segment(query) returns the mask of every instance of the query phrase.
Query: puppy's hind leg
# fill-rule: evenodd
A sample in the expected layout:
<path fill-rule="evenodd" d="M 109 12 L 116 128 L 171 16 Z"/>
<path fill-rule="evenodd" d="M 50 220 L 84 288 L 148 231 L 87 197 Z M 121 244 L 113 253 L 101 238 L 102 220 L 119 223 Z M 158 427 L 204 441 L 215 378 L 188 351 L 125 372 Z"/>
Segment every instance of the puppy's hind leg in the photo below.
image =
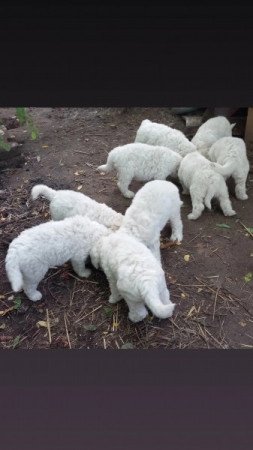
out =
<path fill-rule="evenodd" d="M 161 300 L 163 304 L 167 305 L 172 303 L 170 299 L 170 293 L 167 287 L 165 279 L 162 279 L 162 281 L 159 287 L 159 295 Z"/>
<path fill-rule="evenodd" d="M 191 185 L 190 190 L 190 192 L 192 204 L 193 210 L 192 208 L 192 213 L 188 214 L 188 219 L 193 220 L 194 220 L 198 219 L 201 215 L 205 207 L 204 206 L 203 202 L 203 198 Z"/>
<path fill-rule="evenodd" d="M 241 177 L 235 176 L 234 175 L 235 185 L 235 194 L 237 199 L 242 200 L 246 200 L 248 199 L 248 195 L 246 193 L 246 183 L 247 175 L 246 177 L 240 176 Z"/>
<path fill-rule="evenodd" d="M 122 170 L 120 171 L 118 171 L 118 180 L 117 185 L 124 197 L 129 198 L 133 198 L 135 194 L 131 191 L 128 188 L 132 180 L 132 175 Z"/>
<path fill-rule="evenodd" d="M 181 179 L 181 184 L 183 189 L 182 192 L 183 195 L 189 195 L 189 190 L 182 181 Z"/>
<path fill-rule="evenodd" d="M 85 267 L 85 262 L 84 258 L 82 259 L 80 259 L 76 257 L 71 259 L 71 262 L 73 269 L 79 277 L 82 277 L 87 278 L 90 276 L 91 272 L 91 270 Z"/>
<path fill-rule="evenodd" d="M 34 302 L 41 300 L 42 296 L 41 292 L 37 290 L 38 283 L 37 282 L 33 282 L 25 277 L 23 277 L 23 288 L 25 293 L 30 300 Z"/>
<path fill-rule="evenodd" d="M 170 218 L 171 227 L 172 229 L 172 233 L 170 239 L 172 241 L 177 241 L 181 242 L 183 238 L 183 226 L 180 214 L 180 210 L 174 215 L 175 216 Z"/>
<path fill-rule="evenodd" d="M 124 275 L 118 279 L 117 283 L 117 287 L 122 296 L 125 300 L 128 306 L 129 310 L 128 317 L 132 322 L 136 323 L 142 321 L 148 314 L 148 312 L 142 299 L 141 298 L 137 298 L 134 294 L 130 292 L 129 286 L 129 282 L 127 280 L 124 276 Z"/>
<path fill-rule="evenodd" d="M 228 188 L 224 179 L 222 177 L 218 184 L 217 182 L 217 190 L 215 193 L 215 197 L 219 200 L 220 206 L 225 216 L 232 216 L 236 214 L 236 212 L 232 209 L 232 205 L 229 196 Z"/>
<path fill-rule="evenodd" d="M 221 194 L 217 196 L 220 203 L 220 206 L 225 216 L 232 216 L 236 214 L 236 213 L 232 208 L 231 200 L 229 199 L 228 190 L 226 194 L 226 192 Z"/>
<path fill-rule="evenodd" d="M 132 322 L 136 323 L 141 321 L 145 319 L 145 318 L 148 314 L 148 312 L 143 302 L 141 301 L 138 302 L 134 301 L 134 302 L 130 299 L 125 297 L 125 299 L 129 309 L 128 317 Z"/>
<path fill-rule="evenodd" d="M 111 293 L 110 297 L 109 298 L 109 303 L 114 304 L 121 300 L 122 298 L 118 289 L 116 280 L 112 277 L 111 276 L 107 276 L 108 281 Z"/>

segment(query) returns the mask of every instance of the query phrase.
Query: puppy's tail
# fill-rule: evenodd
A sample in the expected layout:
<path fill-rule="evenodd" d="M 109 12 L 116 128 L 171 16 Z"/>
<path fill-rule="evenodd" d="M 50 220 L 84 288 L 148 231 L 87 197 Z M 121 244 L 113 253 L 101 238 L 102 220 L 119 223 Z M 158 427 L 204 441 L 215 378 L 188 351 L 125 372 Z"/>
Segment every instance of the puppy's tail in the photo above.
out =
<path fill-rule="evenodd" d="M 218 173 L 222 175 L 223 177 L 227 177 L 231 175 L 235 168 L 235 162 L 233 161 L 229 161 L 223 165 L 221 165 L 217 163 L 211 163 L 212 168 Z"/>
<path fill-rule="evenodd" d="M 44 197 L 51 202 L 57 191 L 45 185 L 35 185 L 32 189 L 31 193 L 31 197 L 34 201 L 35 200 L 40 196 L 42 196 Z"/>
<path fill-rule="evenodd" d="M 163 304 L 160 298 L 158 289 L 153 285 L 150 285 L 146 291 L 145 296 L 145 302 L 148 307 L 151 311 L 157 318 L 164 319 L 171 317 L 173 313 L 175 307 L 174 303 L 167 304 Z"/>
<path fill-rule="evenodd" d="M 210 210 L 212 209 L 211 205 L 211 201 L 215 196 L 216 192 L 216 188 L 215 181 L 216 183 L 218 182 L 214 179 L 215 180 L 210 180 L 210 185 L 208 186 L 206 194 L 204 198 L 204 203 L 206 207 Z M 215 175 L 216 177 L 218 176 L 216 175 Z"/>
<path fill-rule="evenodd" d="M 111 153 L 110 152 L 107 159 L 107 163 L 104 165 L 99 166 L 97 169 L 99 172 L 103 172 L 107 173 L 112 171 L 114 169 L 113 154 Z"/>
<path fill-rule="evenodd" d="M 23 286 L 23 277 L 19 267 L 19 264 L 16 252 L 13 248 L 9 248 L 6 258 L 5 262 L 5 266 L 7 275 L 12 287 L 13 292 L 17 292 L 21 290 Z"/>

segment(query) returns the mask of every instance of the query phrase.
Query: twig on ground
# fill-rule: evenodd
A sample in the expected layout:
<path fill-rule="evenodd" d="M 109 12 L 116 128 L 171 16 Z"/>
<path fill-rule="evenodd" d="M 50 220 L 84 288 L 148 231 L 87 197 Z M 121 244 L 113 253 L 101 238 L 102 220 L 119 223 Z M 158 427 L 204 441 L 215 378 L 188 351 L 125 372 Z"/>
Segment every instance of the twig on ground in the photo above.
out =
<path fill-rule="evenodd" d="M 46 309 L 47 323 L 48 334 L 49 342 L 50 346 L 52 341 L 51 332 L 51 328 L 50 324 L 49 315 L 48 309 Z"/>
<path fill-rule="evenodd" d="M 64 312 L 64 319 L 66 334 L 70 350 L 72 348 L 71 345 L 69 334 L 67 324 L 66 315 Z"/>

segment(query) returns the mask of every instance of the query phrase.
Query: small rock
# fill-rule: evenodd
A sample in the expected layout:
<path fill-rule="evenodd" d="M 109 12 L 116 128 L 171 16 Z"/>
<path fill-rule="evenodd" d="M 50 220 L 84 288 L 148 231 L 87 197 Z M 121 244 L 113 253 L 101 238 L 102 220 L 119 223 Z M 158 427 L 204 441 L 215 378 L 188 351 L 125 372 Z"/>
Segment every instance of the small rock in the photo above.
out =
<path fill-rule="evenodd" d="M 124 344 L 121 346 L 121 349 L 134 349 L 135 347 L 132 343 L 128 342 Z"/>
<path fill-rule="evenodd" d="M 83 329 L 86 331 L 95 331 L 97 330 L 97 326 L 93 324 L 85 324 L 87 325 L 83 325 Z"/>

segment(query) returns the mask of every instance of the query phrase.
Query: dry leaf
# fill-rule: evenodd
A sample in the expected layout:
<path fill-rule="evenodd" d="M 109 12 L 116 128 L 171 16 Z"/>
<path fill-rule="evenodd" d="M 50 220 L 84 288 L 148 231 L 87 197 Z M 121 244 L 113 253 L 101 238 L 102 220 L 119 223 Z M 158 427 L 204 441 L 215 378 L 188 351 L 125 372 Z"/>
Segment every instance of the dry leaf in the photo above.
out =
<path fill-rule="evenodd" d="M 185 262 L 189 262 L 190 258 L 190 256 L 191 255 L 188 254 L 184 255 L 184 260 Z"/>
<path fill-rule="evenodd" d="M 81 190 L 82 189 L 82 185 L 79 185 L 77 188 L 77 190 Z"/>
<path fill-rule="evenodd" d="M 243 327 L 244 327 L 248 324 L 246 322 L 242 321 L 240 321 L 239 324 Z"/>
<path fill-rule="evenodd" d="M 0 329 L 2 330 L 6 328 L 6 324 L 4 323 L 0 325 Z"/>
<path fill-rule="evenodd" d="M 78 176 L 79 174 L 79 172 L 78 171 L 73 174 Z"/>
<path fill-rule="evenodd" d="M 172 241 L 168 239 L 164 239 L 166 240 L 161 240 L 160 243 L 160 247 L 161 249 L 173 247 L 179 245 L 181 245 L 181 242 L 177 241 Z"/>
<path fill-rule="evenodd" d="M 42 148 L 48 148 L 48 145 L 42 145 Z"/>
<path fill-rule="evenodd" d="M 198 312 L 195 307 L 196 306 L 192 306 L 187 315 L 187 317 L 191 317 L 193 312 Z"/>
<path fill-rule="evenodd" d="M 1 317 L 4 316 L 9 312 L 17 308 L 13 307 L 9 307 L 11 308 L 8 308 L 5 310 L 0 311 L 0 315 Z"/>
<path fill-rule="evenodd" d="M 48 323 L 45 321 L 39 321 L 35 324 L 39 327 L 43 327 L 48 328 Z"/>
<path fill-rule="evenodd" d="M 181 298 L 186 298 L 186 295 L 183 293 L 181 293 Z"/>
<path fill-rule="evenodd" d="M 253 272 L 249 272 L 243 277 L 245 281 L 245 282 L 249 282 L 253 280 Z"/>
<path fill-rule="evenodd" d="M 48 328 L 48 322 L 46 321 L 39 321 L 36 323 L 37 327 L 41 327 Z M 50 319 L 50 327 L 51 327 L 55 325 L 59 322 L 59 319 L 57 318 L 55 319 Z"/>
<path fill-rule="evenodd" d="M 202 289 L 204 288 L 198 288 L 197 292 L 199 293 L 204 290 Z"/>

